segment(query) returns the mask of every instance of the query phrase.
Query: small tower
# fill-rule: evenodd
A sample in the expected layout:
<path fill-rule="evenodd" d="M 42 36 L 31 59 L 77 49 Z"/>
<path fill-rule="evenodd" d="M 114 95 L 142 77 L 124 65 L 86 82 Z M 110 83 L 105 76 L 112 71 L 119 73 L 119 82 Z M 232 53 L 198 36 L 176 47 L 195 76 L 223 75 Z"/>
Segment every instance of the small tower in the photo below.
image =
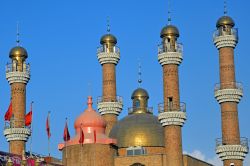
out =
<path fill-rule="evenodd" d="M 98 106 L 98 110 L 102 116 L 103 116 L 107 123 L 107 125 L 105 133 L 108 135 L 113 126 L 117 121 L 117 117 L 120 113 L 122 109 L 123 105 L 122 102 L 122 98 L 118 96 L 116 96 L 116 66 L 118 63 L 120 59 L 120 49 L 116 46 L 117 42 L 117 40 L 115 36 L 111 34 L 110 33 L 109 24 L 108 27 L 108 33 L 101 38 L 100 42 L 101 46 L 97 49 L 97 56 L 99 61 L 102 66 L 103 76 L 103 86 L 102 97 L 99 97 L 97 102 Z"/>
<path fill-rule="evenodd" d="M 247 138 L 241 138 L 240 135 L 238 116 L 238 110 L 237 106 L 240 100 L 243 95 L 242 85 L 236 82 L 235 76 L 234 55 L 234 49 L 238 41 L 238 31 L 234 27 L 235 24 L 232 18 L 226 15 L 227 13 L 225 9 L 225 15 L 218 19 L 216 26 L 217 28 L 213 36 L 213 40 L 215 45 L 219 51 L 219 59 L 220 79 L 220 83 L 215 85 L 215 97 L 220 105 L 221 109 L 222 137 L 216 140 L 216 152 L 221 159 L 224 163 L 224 166 L 228 166 L 233 163 L 236 166 L 242 166 L 245 157 L 248 152 L 248 142 Z"/>
<path fill-rule="evenodd" d="M 182 61 L 182 45 L 176 42 L 179 36 L 179 32 L 177 28 L 170 23 L 171 20 L 169 16 L 169 24 L 162 29 L 160 36 L 162 38 L 162 42 L 158 49 L 158 62 L 162 65 L 163 71 L 163 83 L 164 99 L 164 103 L 158 104 L 159 114 L 158 118 L 164 128 L 165 138 L 165 144 L 166 162 L 168 166 L 183 166 L 182 138 L 181 128 L 186 120 L 186 114 L 185 103 L 180 103 L 179 84 L 178 67 Z"/>
<path fill-rule="evenodd" d="M 30 78 L 30 66 L 26 62 L 28 55 L 27 50 L 19 45 L 19 38 L 17 38 L 17 46 L 11 49 L 9 56 L 12 62 L 6 65 L 6 77 L 11 87 L 12 110 L 12 117 L 9 124 L 5 126 L 4 134 L 6 138 L 9 143 L 9 152 L 14 154 L 21 155 L 25 149 L 25 143 L 28 139 L 31 134 L 31 130 L 25 126 L 26 94 L 26 85 Z M 18 34 L 17 36 L 19 36 L 19 32 Z"/>

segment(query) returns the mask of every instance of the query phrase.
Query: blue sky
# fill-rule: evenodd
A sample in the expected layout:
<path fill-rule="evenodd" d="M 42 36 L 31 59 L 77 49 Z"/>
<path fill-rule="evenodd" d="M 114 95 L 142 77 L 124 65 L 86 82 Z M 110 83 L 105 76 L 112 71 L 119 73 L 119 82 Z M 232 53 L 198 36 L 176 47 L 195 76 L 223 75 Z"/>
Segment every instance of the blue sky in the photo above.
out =
<path fill-rule="evenodd" d="M 4 117 L 5 112 L 9 104 L 10 94 L 10 88 L 5 78 L 5 64 L 10 61 L 8 57 L 9 50 L 15 46 L 16 30 L 16 22 L 20 22 L 21 44 L 28 50 L 29 56 L 28 61 L 31 65 L 32 76 L 27 88 L 27 111 L 29 111 L 29 102 L 34 101 L 33 141 L 32 150 L 39 153 L 47 154 L 47 139 L 45 129 L 46 114 L 51 110 L 51 152 L 53 156 L 61 157 L 61 153 L 57 149 L 57 145 L 61 140 L 66 116 L 69 120 L 70 134 L 74 135 L 73 123 L 75 119 L 86 107 L 86 99 L 89 92 L 88 83 L 92 85 L 92 94 L 95 100 L 102 92 L 102 78 L 101 67 L 96 56 L 96 49 L 99 45 L 100 37 L 106 33 L 106 17 L 110 16 L 111 32 L 116 35 L 121 52 L 121 60 L 117 67 L 117 94 L 124 98 L 124 108 L 119 118 L 127 116 L 127 108 L 131 106 L 131 95 L 134 89 L 138 87 L 137 81 L 138 59 L 142 62 L 142 87 L 148 90 L 150 96 L 149 105 L 154 107 L 154 113 L 157 114 L 157 104 L 163 101 L 162 69 L 157 60 L 157 46 L 160 42 L 160 29 L 167 24 L 167 0 L 152 1 L 132 0 L 121 1 L 109 0 L 105 1 L 95 0 L 73 0 L 40 0 L 35 1 L 29 0 L 22 1 L 16 0 L 0 1 L 0 53 L 1 57 L 0 66 L 0 117 Z M 223 15 L 223 1 L 213 0 L 205 1 L 195 0 L 187 1 L 172 1 L 172 24 L 178 26 L 180 33 L 179 42 L 184 44 L 184 60 L 179 69 L 181 101 L 187 104 L 188 119 L 183 129 L 183 149 L 189 153 L 200 151 L 208 159 L 215 157 L 215 139 L 221 136 L 220 113 L 219 105 L 214 98 L 213 91 L 215 83 L 219 82 L 218 52 L 212 41 L 212 36 L 217 19 Z M 250 21 L 245 18 L 249 16 L 250 2 L 246 0 L 240 2 L 229 0 L 228 5 L 228 13 L 234 19 L 239 30 L 240 39 L 235 51 L 236 78 L 238 82 L 242 82 L 244 87 L 244 96 L 239 105 L 239 113 L 241 136 L 250 138 L 249 121 L 250 109 L 249 44 L 250 35 L 249 30 Z M 8 151 L 8 145 L 4 136 L 0 133 L 0 150 Z M 3 119 L 0 128 L 3 129 L 4 123 Z M 27 150 L 31 146 L 28 141 Z"/>

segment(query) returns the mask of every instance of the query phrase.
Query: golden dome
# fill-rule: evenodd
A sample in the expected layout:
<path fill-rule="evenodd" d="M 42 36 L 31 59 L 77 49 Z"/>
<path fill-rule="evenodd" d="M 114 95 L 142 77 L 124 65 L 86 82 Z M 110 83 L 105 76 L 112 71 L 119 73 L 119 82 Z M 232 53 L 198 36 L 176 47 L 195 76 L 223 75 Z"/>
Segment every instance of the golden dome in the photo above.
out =
<path fill-rule="evenodd" d="M 223 16 L 219 18 L 216 24 L 216 26 L 217 28 L 221 26 L 228 25 L 232 26 L 233 28 L 235 24 L 232 18 L 228 16 Z"/>
<path fill-rule="evenodd" d="M 117 139 L 117 146 L 120 147 L 143 146 L 150 146 L 164 146 L 164 130 L 157 117 L 151 114 L 130 114 L 116 123 L 112 129 L 109 136 L 113 138 Z"/>
<path fill-rule="evenodd" d="M 115 36 L 111 34 L 107 34 L 103 36 L 102 35 L 100 42 L 100 44 L 104 44 L 109 43 L 116 44 L 117 42 L 117 40 Z"/>
<path fill-rule="evenodd" d="M 133 99 L 139 97 L 144 97 L 148 99 L 149 97 L 148 93 L 145 89 L 141 88 L 137 88 L 132 94 L 131 99 Z"/>
<path fill-rule="evenodd" d="M 26 59 L 28 56 L 28 54 L 25 48 L 18 46 L 15 47 L 10 50 L 9 57 L 13 59 L 14 58 L 19 58 Z"/>
<path fill-rule="evenodd" d="M 168 25 L 166 26 L 161 30 L 160 37 L 162 38 L 168 36 L 174 36 L 179 37 L 179 32 L 178 28 L 172 25 Z"/>

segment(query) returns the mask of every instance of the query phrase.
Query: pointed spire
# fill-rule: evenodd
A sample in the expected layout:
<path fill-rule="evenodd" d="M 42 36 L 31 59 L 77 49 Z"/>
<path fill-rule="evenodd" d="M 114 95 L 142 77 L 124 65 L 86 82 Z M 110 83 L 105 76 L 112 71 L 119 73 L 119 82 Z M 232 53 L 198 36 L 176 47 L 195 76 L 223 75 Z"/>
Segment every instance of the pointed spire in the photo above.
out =
<path fill-rule="evenodd" d="M 17 46 L 21 45 L 20 44 L 20 37 L 19 26 L 19 22 L 17 22 L 17 28 L 16 41 Z"/>
<path fill-rule="evenodd" d="M 108 35 L 110 32 L 110 20 L 108 16 L 107 18 L 107 29 Z"/>
<path fill-rule="evenodd" d="M 170 0 L 168 0 L 168 25 L 172 24 L 171 23 L 171 11 L 170 4 Z"/>
<path fill-rule="evenodd" d="M 138 70 L 138 86 L 140 87 L 142 82 L 141 75 L 142 75 L 141 68 L 141 63 L 139 59 Z"/>
<path fill-rule="evenodd" d="M 226 17 L 227 13 L 227 0 L 224 0 L 224 14 Z"/>

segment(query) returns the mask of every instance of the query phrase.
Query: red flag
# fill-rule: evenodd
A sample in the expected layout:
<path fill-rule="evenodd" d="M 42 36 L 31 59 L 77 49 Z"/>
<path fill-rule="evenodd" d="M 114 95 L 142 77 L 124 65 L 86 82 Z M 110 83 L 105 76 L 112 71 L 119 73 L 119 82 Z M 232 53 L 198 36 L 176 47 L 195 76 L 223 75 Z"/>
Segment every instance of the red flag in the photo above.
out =
<path fill-rule="evenodd" d="M 7 111 L 5 114 L 4 119 L 5 117 L 5 121 L 10 121 L 10 120 L 12 116 L 12 101 L 11 101 Z"/>
<path fill-rule="evenodd" d="M 32 122 L 32 106 L 33 102 L 32 101 L 30 107 L 30 111 L 27 115 L 26 113 L 25 120 L 25 126 L 30 126 Z"/>
<path fill-rule="evenodd" d="M 80 136 L 79 143 L 82 144 L 84 143 L 84 133 L 81 127 L 80 129 Z"/>
<path fill-rule="evenodd" d="M 66 141 L 70 140 L 70 136 L 68 128 L 67 122 L 67 120 L 65 125 L 63 137 L 64 141 Z"/>
<path fill-rule="evenodd" d="M 94 143 L 96 143 L 96 131 L 94 129 Z"/>
<path fill-rule="evenodd" d="M 50 128 L 49 115 L 50 114 L 48 114 L 46 122 L 46 129 L 48 138 L 50 138 L 51 137 Z"/>

